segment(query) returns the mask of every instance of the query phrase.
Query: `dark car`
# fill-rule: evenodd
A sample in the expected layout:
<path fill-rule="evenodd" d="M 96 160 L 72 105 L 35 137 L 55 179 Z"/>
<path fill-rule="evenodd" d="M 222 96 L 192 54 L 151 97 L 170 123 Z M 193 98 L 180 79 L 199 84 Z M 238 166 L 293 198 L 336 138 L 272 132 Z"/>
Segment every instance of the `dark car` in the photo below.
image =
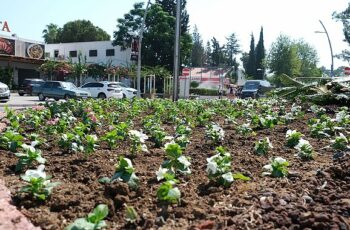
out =
<path fill-rule="evenodd" d="M 262 97 L 266 94 L 265 93 L 269 91 L 273 88 L 269 82 L 264 80 L 247 80 L 240 94 L 240 97 L 243 98 L 247 98 L 251 97 L 252 98 L 257 98 Z"/>
<path fill-rule="evenodd" d="M 34 87 L 32 93 L 34 95 L 38 95 L 40 101 L 44 101 L 47 98 L 54 98 L 56 101 L 60 99 L 80 98 L 84 98 L 91 97 L 91 95 L 89 92 L 83 91 L 77 88 L 74 84 L 69 82 L 55 81 L 46 81 L 44 84 L 39 87 Z"/>
<path fill-rule="evenodd" d="M 45 83 L 45 81 L 41 79 L 25 79 L 21 85 L 19 87 L 18 94 L 21 96 L 25 95 L 23 94 L 32 95 L 32 93 L 33 87 L 37 87 L 40 86 Z"/>

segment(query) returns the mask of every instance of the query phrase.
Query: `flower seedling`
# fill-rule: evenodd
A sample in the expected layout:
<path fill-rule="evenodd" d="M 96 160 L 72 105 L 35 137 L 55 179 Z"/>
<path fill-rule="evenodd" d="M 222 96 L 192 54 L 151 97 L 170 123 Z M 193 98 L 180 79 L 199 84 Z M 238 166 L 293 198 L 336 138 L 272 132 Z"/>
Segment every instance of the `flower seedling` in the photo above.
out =
<path fill-rule="evenodd" d="M 309 141 L 302 139 L 300 139 L 298 144 L 294 147 L 298 150 L 298 156 L 303 159 L 306 160 L 313 159 L 314 157 L 314 151 L 312 146 L 309 142 Z"/>
<path fill-rule="evenodd" d="M 174 178 L 174 175 L 167 174 L 165 175 L 166 181 L 161 184 L 157 191 L 157 197 L 159 201 L 169 203 L 167 204 L 179 203 L 181 197 L 181 193 L 179 189 L 177 187 L 173 187 L 179 182 Z"/>
<path fill-rule="evenodd" d="M 24 137 L 18 133 L 12 130 L 7 130 L 6 132 L 1 134 L 0 139 L 0 146 L 5 149 L 7 149 L 13 152 L 16 152 L 17 148 L 22 145 L 22 140 L 23 142 Z"/>
<path fill-rule="evenodd" d="M 273 147 L 268 137 L 264 137 L 266 138 L 261 139 L 255 143 L 255 147 L 254 148 L 255 152 L 259 155 L 266 155 L 270 149 L 274 148 Z"/>
<path fill-rule="evenodd" d="M 136 176 L 135 171 L 135 170 L 130 159 L 126 158 L 125 158 L 121 156 L 119 159 L 118 163 L 116 165 L 116 170 L 114 175 L 111 179 L 111 181 L 116 180 L 122 181 L 127 183 L 131 188 L 136 189 L 138 186 L 139 182 L 139 178 Z"/>
<path fill-rule="evenodd" d="M 70 150 L 74 152 L 82 152 L 84 151 L 84 147 L 82 144 L 82 142 L 80 136 L 72 133 L 65 133 L 67 134 L 62 134 L 62 135 L 58 143 L 58 145 L 62 148 L 66 150 Z"/>
<path fill-rule="evenodd" d="M 135 130 L 130 130 L 129 133 L 129 137 L 131 141 L 131 153 L 132 155 L 136 155 L 137 153 L 141 151 L 148 152 L 147 145 L 146 147 L 145 140 L 149 139 L 148 138 L 148 136 L 139 131 Z"/>
<path fill-rule="evenodd" d="M 65 230 L 93 230 L 102 229 L 108 226 L 104 220 L 107 217 L 108 213 L 108 206 L 104 204 L 100 204 L 94 209 L 92 213 L 89 213 L 87 217 L 85 218 L 79 218 L 75 220 L 72 224 L 65 228 Z"/>
<path fill-rule="evenodd" d="M 191 164 L 186 156 L 182 155 L 182 150 L 180 146 L 176 143 L 172 142 L 165 145 L 165 149 L 167 160 L 164 161 L 159 170 L 157 173 L 157 179 L 160 180 L 164 178 L 164 175 L 161 174 L 166 172 L 175 175 L 177 171 L 178 172 L 187 175 L 191 173 L 191 171 L 189 167 Z"/>
<path fill-rule="evenodd" d="M 331 145 L 334 150 L 337 150 L 342 151 L 346 150 L 350 148 L 350 146 L 348 146 L 348 142 L 349 142 L 347 138 L 341 133 L 340 132 L 339 136 L 335 137 L 335 139 L 330 141 L 332 144 Z"/>
<path fill-rule="evenodd" d="M 218 125 L 213 123 L 213 124 L 208 125 L 206 128 L 205 135 L 207 139 L 211 140 L 215 143 L 218 143 L 224 140 L 225 133 L 223 129 Z"/>
<path fill-rule="evenodd" d="M 90 153 L 94 152 L 98 146 L 97 144 L 98 140 L 97 136 L 95 135 L 87 135 L 86 138 L 86 142 L 85 153 L 89 154 Z"/>
<path fill-rule="evenodd" d="M 303 135 L 303 134 L 295 130 L 288 130 L 286 134 L 287 144 L 285 144 L 289 147 L 294 148 L 299 142 L 299 141 Z"/>
<path fill-rule="evenodd" d="M 135 209 L 131 206 L 129 206 L 125 205 L 126 210 L 125 215 L 125 220 L 130 223 L 133 224 L 137 221 L 138 217 L 138 215 Z"/>
<path fill-rule="evenodd" d="M 288 171 L 287 167 L 289 166 L 289 162 L 283 158 L 279 157 L 277 157 L 272 159 L 270 164 L 264 166 L 263 169 L 267 172 L 263 172 L 263 176 L 268 175 L 272 176 L 273 177 L 285 177 L 288 175 Z"/>
<path fill-rule="evenodd" d="M 228 186 L 232 183 L 234 179 L 231 170 L 231 158 L 230 153 L 220 151 L 219 153 L 209 158 L 207 158 L 207 167 L 206 171 L 210 180 L 212 180 L 224 186 Z M 221 148 L 218 150 L 222 150 Z"/>
<path fill-rule="evenodd" d="M 36 170 L 27 170 L 24 175 L 21 175 L 21 178 L 29 184 L 25 186 L 18 192 L 28 193 L 40 200 L 46 200 L 51 194 L 54 187 L 60 184 L 59 182 L 51 183 L 50 180 L 51 177 L 47 176 L 45 172 L 44 171 L 45 166 L 44 165 L 40 165 Z"/>
<path fill-rule="evenodd" d="M 34 161 L 36 161 L 41 164 L 43 164 L 47 161 L 41 156 L 41 152 L 39 149 L 35 149 L 35 143 L 37 142 L 32 142 L 34 143 L 30 146 L 25 144 L 22 144 L 21 146 L 24 151 L 24 153 L 15 153 L 15 154 L 19 159 L 16 166 L 15 170 L 17 171 L 21 171 L 25 166 L 30 167 Z"/>

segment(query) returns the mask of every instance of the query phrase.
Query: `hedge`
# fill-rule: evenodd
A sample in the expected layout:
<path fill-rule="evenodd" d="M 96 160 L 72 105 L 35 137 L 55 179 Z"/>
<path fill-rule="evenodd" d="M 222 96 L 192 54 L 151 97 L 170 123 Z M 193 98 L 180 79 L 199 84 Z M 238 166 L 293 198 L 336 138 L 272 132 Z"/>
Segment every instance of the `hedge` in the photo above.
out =
<path fill-rule="evenodd" d="M 190 94 L 200 95 L 205 96 L 217 96 L 218 94 L 218 90 L 216 89 L 211 89 L 197 88 L 193 88 L 195 89 L 190 89 Z"/>

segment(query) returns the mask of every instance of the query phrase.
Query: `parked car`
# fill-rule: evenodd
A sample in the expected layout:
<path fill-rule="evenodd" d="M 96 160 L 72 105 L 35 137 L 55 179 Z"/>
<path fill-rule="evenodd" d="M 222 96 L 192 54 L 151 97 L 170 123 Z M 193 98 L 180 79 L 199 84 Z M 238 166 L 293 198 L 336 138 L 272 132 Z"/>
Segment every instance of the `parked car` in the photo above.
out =
<path fill-rule="evenodd" d="M 121 87 L 123 95 L 123 98 L 132 98 L 136 96 L 137 94 L 137 90 L 133 88 L 128 87 L 128 86 L 121 82 L 110 82 L 117 85 Z"/>
<path fill-rule="evenodd" d="M 240 97 L 243 98 L 249 98 L 247 97 L 256 98 L 263 97 L 267 91 L 269 91 L 273 88 L 269 82 L 265 80 L 249 80 L 247 81 L 246 81 L 244 86 L 240 94 Z"/>
<path fill-rule="evenodd" d="M 8 101 L 10 98 L 10 92 L 9 87 L 5 84 L 0 82 L 0 101 Z"/>
<path fill-rule="evenodd" d="M 44 101 L 47 98 L 53 98 L 57 101 L 60 99 L 80 98 L 84 98 L 91 97 L 91 93 L 78 89 L 74 84 L 70 82 L 54 81 L 46 81 L 43 85 L 35 87 L 33 87 L 32 94 L 34 95 L 38 95 L 40 101 Z"/>
<path fill-rule="evenodd" d="M 112 82 L 105 81 L 103 82 L 93 82 L 87 83 L 80 87 L 81 90 L 89 92 L 93 98 L 102 98 L 102 99 L 111 97 L 121 99 L 119 98 L 123 98 L 122 88 L 119 85 Z"/>
<path fill-rule="evenodd" d="M 32 95 L 32 91 L 33 87 L 35 87 L 40 86 L 45 83 L 45 81 L 41 79 L 25 79 L 21 85 L 19 87 L 18 94 L 21 96 L 25 95 L 23 94 Z"/>

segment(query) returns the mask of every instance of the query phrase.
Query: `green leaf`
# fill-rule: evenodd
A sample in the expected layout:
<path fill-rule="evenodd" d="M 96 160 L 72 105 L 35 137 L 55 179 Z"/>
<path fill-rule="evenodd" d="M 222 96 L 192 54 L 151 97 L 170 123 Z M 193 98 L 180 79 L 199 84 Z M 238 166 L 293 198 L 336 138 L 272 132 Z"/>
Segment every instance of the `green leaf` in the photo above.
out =
<path fill-rule="evenodd" d="M 104 204 L 100 204 L 94 209 L 93 213 L 91 213 L 89 214 L 87 219 L 88 221 L 96 224 L 100 221 L 104 219 L 108 214 L 108 206 Z"/>
<path fill-rule="evenodd" d="M 238 180 L 248 181 L 252 179 L 248 177 L 243 175 L 244 174 L 238 173 L 234 173 L 233 176 L 234 179 L 236 180 L 240 179 Z"/>

